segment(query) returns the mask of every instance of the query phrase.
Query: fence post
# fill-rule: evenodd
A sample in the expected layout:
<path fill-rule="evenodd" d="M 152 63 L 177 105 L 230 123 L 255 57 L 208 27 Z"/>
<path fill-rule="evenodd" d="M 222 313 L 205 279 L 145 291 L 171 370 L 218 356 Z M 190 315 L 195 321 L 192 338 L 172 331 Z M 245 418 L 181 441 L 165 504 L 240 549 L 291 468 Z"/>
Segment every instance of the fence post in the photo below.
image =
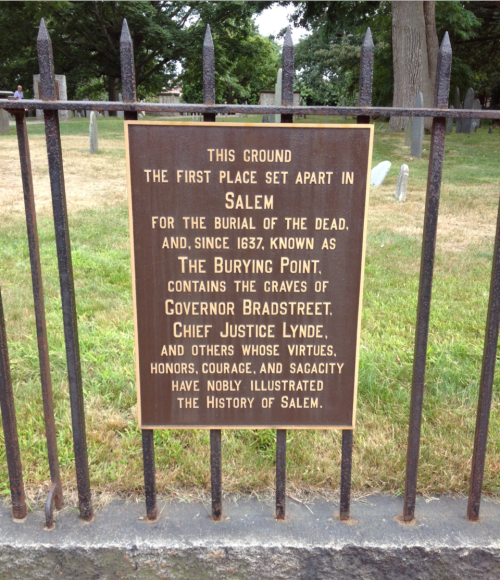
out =
<path fill-rule="evenodd" d="M 276 516 L 277 520 L 284 520 L 286 515 L 286 457 L 287 445 L 286 436 L 287 434 L 286 429 L 278 429 L 276 433 Z M 294 66 L 294 47 L 290 27 L 288 27 L 284 39 L 282 51 L 282 106 L 293 106 Z M 293 123 L 293 114 L 281 114 L 281 123 Z"/>
<path fill-rule="evenodd" d="M 479 515 L 488 432 L 489 420 L 499 332 L 500 310 L 500 203 L 499 206 L 494 253 L 491 276 L 489 300 L 483 356 L 476 422 L 469 491 L 467 514 L 469 520 L 475 522 L 479 520 Z"/>
<path fill-rule="evenodd" d="M 53 506 L 60 510 L 63 505 L 63 497 L 59 466 L 55 419 L 54 414 L 49 352 L 48 346 L 40 256 L 32 175 L 30 155 L 25 113 L 24 109 L 12 111 L 15 116 L 19 150 L 27 230 L 30 258 L 36 326 L 41 384 L 48 457 L 51 480 L 51 484 L 46 503 L 46 529 L 53 529 Z"/>
<path fill-rule="evenodd" d="M 222 517 L 222 464 L 221 433 L 221 429 L 210 429 L 210 452 L 211 474 L 212 517 L 213 521 L 220 521 Z M 214 46 L 210 26 L 211 25 L 207 24 L 203 45 L 203 104 L 207 105 L 211 105 L 215 104 L 215 63 Z M 216 118 L 215 113 L 204 113 L 203 118 L 204 122 L 215 122 Z"/>
<path fill-rule="evenodd" d="M 351 481 L 352 467 L 353 435 L 353 430 L 344 429 L 342 432 L 342 445 L 340 499 L 339 516 L 341 521 L 349 520 L 350 514 Z M 374 46 L 370 28 L 368 27 L 361 47 L 359 88 L 358 103 L 358 107 L 367 107 L 371 106 L 373 75 L 374 53 Z M 369 124 L 370 120 L 369 116 L 361 115 L 357 117 L 357 124 Z"/>
<path fill-rule="evenodd" d="M 79 346 L 75 295 L 65 189 L 58 109 L 44 110 L 46 139 L 57 251 L 65 338 L 71 410 L 77 484 L 79 498 L 80 518 L 89 521 L 93 520 L 87 449 L 84 405 Z M 41 19 L 37 43 L 40 74 L 41 99 L 47 101 L 56 101 L 56 94 L 52 48 L 50 37 L 43 19 Z"/>
<path fill-rule="evenodd" d="M 17 519 L 23 519 L 27 516 L 26 505 L 18 436 L 14 399 L 10 371 L 7 340 L 1 293 L 0 288 L 0 404 L 9 477 L 11 493 L 13 517 Z"/>
<path fill-rule="evenodd" d="M 154 430 L 141 429 L 143 457 L 143 468 L 145 487 L 146 510 L 148 520 L 153 521 L 157 519 L 156 481 L 155 472 L 155 461 Z M 122 25 L 120 41 L 120 57 L 122 89 L 122 101 L 126 103 L 136 103 L 136 93 L 135 70 L 134 60 L 133 45 L 127 21 L 125 18 Z M 137 120 L 138 116 L 137 111 L 124 111 L 124 120 Z"/>
<path fill-rule="evenodd" d="M 434 117 L 432 127 L 423 235 L 417 317 L 410 415 L 406 467 L 403 521 L 413 521 L 415 509 L 420 438 L 429 322 L 433 273 L 442 171 L 445 149 L 446 121 L 445 117 Z M 444 109 L 448 107 L 452 54 L 448 33 L 446 31 L 438 53 L 435 94 L 435 107 Z"/>

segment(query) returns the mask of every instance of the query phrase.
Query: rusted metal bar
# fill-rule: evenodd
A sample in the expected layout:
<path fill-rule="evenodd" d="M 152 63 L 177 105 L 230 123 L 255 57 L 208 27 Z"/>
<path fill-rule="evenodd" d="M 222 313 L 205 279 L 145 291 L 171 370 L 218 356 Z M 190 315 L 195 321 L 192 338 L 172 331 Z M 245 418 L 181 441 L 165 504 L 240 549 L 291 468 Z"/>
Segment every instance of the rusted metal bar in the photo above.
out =
<path fill-rule="evenodd" d="M 276 518 L 279 520 L 284 520 L 286 515 L 286 456 L 287 446 L 286 437 L 287 431 L 283 429 L 279 429 L 276 433 Z"/>
<path fill-rule="evenodd" d="M 215 521 L 220 521 L 222 517 L 222 465 L 221 442 L 221 430 L 213 428 L 210 432 L 210 454 L 211 476 L 212 518 Z M 210 27 L 207 23 L 203 46 L 203 100 L 205 105 L 209 105 L 215 103 L 215 60 L 213 40 L 211 33 Z M 205 122 L 215 122 L 217 116 L 213 113 L 204 113 L 203 118 Z"/>
<path fill-rule="evenodd" d="M 272 105 L 217 104 L 209 105 L 202 104 L 134 103 L 127 103 L 112 101 L 63 101 L 47 102 L 39 100 L 23 100 L 19 101 L 0 99 L 0 108 L 9 109 L 73 110 L 122 111 L 128 111 L 160 113 L 191 113 L 200 115 L 209 114 L 253 114 L 257 115 L 268 114 L 344 115 L 355 116 L 363 115 L 431 117 L 460 118 L 500 119 L 500 110 L 452 109 L 443 110 L 435 108 L 372 107 L 314 106 L 292 106 L 288 107 Z"/>
<path fill-rule="evenodd" d="M 144 472 L 146 511 L 148 520 L 153 521 L 158 519 L 157 501 L 156 494 L 155 461 L 154 430 L 142 429 L 142 436 L 143 458 Z"/>
<path fill-rule="evenodd" d="M 57 483 L 53 481 L 50 487 L 45 506 L 45 529 L 50 530 L 54 529 L 54 520 L 53 515 L 57 494 Z"/>
<path fill-rule="evenodd" d="M 351 475 L 352 466 L 353 430 L 342 430 L 342 447 L 341 470 L 340 506 L 339 515 L 341 521 L 349 520 L 350 514 Z"/>
<path fill-rule="evenodd" d="M 158 518 L 156 480 L 154 431 L 146 429 L 141 429 L 143 457 L 143 467 L 145 490 L 146 512 L 148 521 L 156 521 Z M 127 21 L 124 19 L 122 26 L 120 41 L 120 51 L 122 94 L 123 102 L 132 103 L 136 101 L 136 89 L 133 44 Z M 137 111 L 125 111 L 124 116 L 124 120 L 136 121 L 138 117 Z"/>
<path fill-rule="evenodd" d="M 78 336 L 76 306 L 65 189 L 58 110 L 44 109 L 45 128 L 51 189 L 62 304 L 72 421 L 73 439 L 80 512 L 80 517 L 88 522 L 93 519 L 88 462 L 83 393 Z M 41 94 L 43 99 L 52 99 L 56 96 L 51 39 L 42 18 L 37 41 L 40 71 Z"/>
<path fill-rule="evenodd" d="M 406 474 L 403 515 L 403 521 L 413 521 L 415 508 L 421 425 L 426 362 L 428 334 L 435 250 L 442 171 L 445 149 L 446 121 L 444 117 L 433 119 L 430 150 L 421 263 L 414 356 L 412 389 L 406 466 Z M 438 54 L 435 95 L 435 106 L 446 108 L 448 104 L 452 55 L 448 34 L 446 32 Z"/>
<path fill-rule="evenodd" d="M 20 160 L 29 248 L 33 291 L 38 349 L 47 447 L 50 473 L 52 485 L 49 494 L 52 498 L 50 505 L 52 510 L 53 504 L 58 509 L 62 508 L 63 498 L 59 464 L 51 378 L 50 365 L 45 313 L 43 288 L 35 205 L 30 154 L 25 115 L 25 111 L 16 110 L 15 114 Z M 52 511 L 46 522 L 46 527 L 51 529 Z"/>
<path fill-rule="evenodd" d="M 12 502 L 13 518 L 22 520 L 26 515 L 26 505 L 18 436 L 13 392 L 10 371 L 7 340 L 1 292 L 0 288 L 0 405 L 10 485 Z"/>
<path fill-rule="evenodd" d="M 211 485 L 212 507 L 212 519 L 215 521 L 220 521 L 222 517 L 222 481 L 221 458 L 221 430 L 212 429 L 210 432 L 210 452 L 211 474 Z"/>
<path fill-rule="evenodd" d="M 483 477 L 488 434 L 488 429 L 494 376 L 499 332 L 500 309 L 500 205 L 499 205 L 494 254 L 491 277 L 490 290 L 483 357 L 477 413 L 468 502 L 467 515 L 468 519 L 474 522 L 478 521 L 479 516 Z"/>

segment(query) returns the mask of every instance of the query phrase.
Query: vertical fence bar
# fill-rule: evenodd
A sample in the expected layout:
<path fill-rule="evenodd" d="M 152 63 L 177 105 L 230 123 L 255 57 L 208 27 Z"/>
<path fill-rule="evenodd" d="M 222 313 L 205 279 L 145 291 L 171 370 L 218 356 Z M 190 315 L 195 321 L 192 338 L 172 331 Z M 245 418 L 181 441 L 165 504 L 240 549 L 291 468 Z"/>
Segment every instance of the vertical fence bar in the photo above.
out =
<path fill-rule="evenodd" d="M 275 500 L 276 506 L 275 511 L 277 520 L 284 520 L 286 516 L 286 471 L 287 433 L 285 429 L 278 429 L 276 432 L 276 496 Z M 284 39 L 282 53 L 282 100 L 281 105 L 286 106 L 293 106 L 294 70 L 294 47 L 290 27 L 288 27 Z M 293 123 L 293 114 L 281 114 L 281 123 Z"/>
<path fill-rule="evenodd" d="M 155 521 L 158 517 L 157 503 L 155 459 L 154 430 L 141 429 L 143 457 L 143 467 L 145 490 L 146 512 L 148 520 Z M 124 18 L 120 40 L 120 60 L 121 66 L 122 100 L 125 103 L 133 103 L 137 101 L 136 94 L 135 67 L 134 60 L 133 44 L 128 25 L 127 20 Z M 124 111 L 124 121 L 132 120 L 137 120 L 138 116 L 137 112 Z"/>
<path fill-rule="evenodd" d="M 446 119 L 436 116 L 433 120 L 430 150 L 423 237 L 417 316 L 410 415 L 407 453 L 403 516 L 403 521 L 412 521 L 414 517 L 416 496 L 420 439 L 428 334 L 436 237 L 440 196 L 441 180 L 445 149 Z M 437 66 L 435 94 L 435 107 L 444 109 L 448 107 L 452 54 L 448 33 L 446 32 L 439 50 Z"/>
<path fill-rule="evenodd" d="M 33 290 L 37 337 L 45 426 L 49 466 L 52 485 L 47 498 L 46 528 L 51 529 L 53 525 L 53 509 L 54 503 L 57 509 L 61 509 L 63 504 L 63 498 L 60 474 L 54 412 L 49 353 L 47 335 L 42 277 L 40 259 L 35 205 L 29 145 L 27 132 L 25 110 L 12 110 L 15 116 L 19 150 L 29 248 Z"/>
<path fill-rule="evenodd" d="M 11 493 L 13 517 L 17 519 L 23 519 L 26 515 L 26 508 L 24 487 L 18 437 L 16 417 L 13 392 L 10 371 L 7 340 L 1 292 L 0 288 L 0 405 L 9 477 Z"/>
<path fill-rule="evenodd" d="M 468 502 L 467 515 L 469 520 L 475 522 L 479 520 L 479 515 L 488 431 L 489 420 L 499 332 L 500 309 L 500 205 L 499 205 L 493 262 L 492 267 L 488 310 L 482 367 L 477 413 Z"/>
<path fill-rule="evenodd" d="M 76 306 L 67 210 L 58 110 L 44 110 L 45 128 L 52 199 L 61 293 L 68 373 L 77 484 L 79 498 L 80 518 L 90 522 L 93 518 L 88 462 L 83 391 L 79 347 Z M 56 100 L 56 96 L 53 59 L 51 40 L 42 18 L 37 41 L 40 72 L 41 99 L 47 101 Z"/>
<path fill-rule="evenodd" d="M 339 517 L 341 521 L 345 521 L 349 519 L 350 513 L 351 479 L 352 470 L 353 430 L 342 430 L 342 437 L 341 479 L 340 492 L 340 502 Z M 371 107 L 373 76 L 374 52 L 374 46 L 370 28 L 368 28 L 361 48 L 358 106 L 363 107 Z M 369 116 L 361 115 L 357 117 L 357 124 L 367 124 L 371 121 Z"/>
<path fill-rule="evenodd" d="M 220 521 L 222 517 L 222 462 L 221 433 L 221 429 L 210 429 L 210 453 L 211 475 L 212 518 L 215 521 Z M 207 26 L 203 46 L 203 102 L 206 106 L 215 104 L 215 61 L 214 46 L 209 24 Z M 204 113 L 203 118 L 204 122 L 215 122 L 217 116 L 212 113 Z"/>

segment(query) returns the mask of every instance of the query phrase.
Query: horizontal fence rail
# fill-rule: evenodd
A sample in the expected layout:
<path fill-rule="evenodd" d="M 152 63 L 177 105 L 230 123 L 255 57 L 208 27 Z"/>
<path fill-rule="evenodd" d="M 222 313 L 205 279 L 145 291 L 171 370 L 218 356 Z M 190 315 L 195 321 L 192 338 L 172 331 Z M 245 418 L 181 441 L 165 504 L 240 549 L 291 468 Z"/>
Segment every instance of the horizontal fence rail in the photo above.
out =
<path fill-rule="evenodd" d="M 267 114 L 316 115 L 381 116 L 394 116 L 433 117 L 484 119 L 500 119 L 500 110 L 460 109 L 377 107 L 362 107 L 308 106 L 244 105 L 236 104 L 226 105 L 144 103 L 129 103 L 117 101 L 55 101 L 27 100 L 17 101 L 4 99 L 0 99 L 0 107 L 7 109 L 75 110 L 122 111 L 159 113 L 160 112 L 170 113 L 174 112 L 181 113 L 214 114 L 218 115 L 229 114 L 254 114 L 258 115 Z"/>
<path fill-rule="evenodd" d="M 281 123 L 292 123 L 294 115 L 347 115 L 355 117 L 358 124 L 367 124 L 374 116 L 420 117 L 433 118 L 422 245 L 420 278 L 415 340 L 414 364 L 408 438 L 403 520 L 410 521 L 414 518 L 429 323 L 440 192 L 445 148 L 445 118 L 466 119 L 500 119 L 500 110 L 448 109 L 451 62 L 451 48 L 447 32 L 440 47 L 437 67 L 435 108 L 371 107 L 373 75 L 374 47 L 369 28 L 361 48 L 358 106 L 293 106 L 294 52 L 290 29 L 285 35 L 282 58 L 282 105 L 215 105 L 215 52 L 210 27 L 206 31 L 203 47 L 203 104 L 137 103 L 133 46 L 127 22 L 123 23 L 120 45 L 123 101 L 56 101 L 52 47 L 48 31 L 42 19 L 38 39 L 38 47 L 41 78 L 41 100 L 22 100 L 0 99 L 0 107 L 16 115 L 32 269 L 46 429 L 52 484 L 47 498 L 46 528 L 53 528 L 53 507 L 62 508 L 62 487 L 59 474 L 39 255 L 34 198 L 25 114 L 26 109 L 44 110 L 44 114 L 63 311 L 77 481 L 81 517 L 89 522 L 93 517 L 86 440 L 83 389 L 80 362 L 76 301 L 73 277 L 58 110 L 124 111 L 124 120 L 137 120 L 139 113 L 194 114 L 203 116 L 204 122 L 214 122 L 217 115 L 237 114 L 252 115 L 281 115 Z M 478 519 L 485 457 L 500 314 L 500 207 L 494 253 L 475 441 L 472 462 L 468 516 L 472 522 Z M 0 295 L 0 398 L 14 517 L 24 518 L 26 508 L 3 310 Z M 153 521 L 158 518 L 155 464 L 154 430 L 142 429 L 142 445 L 147 519 Z M 215 521 L 222 519 L 222 433 L 220 429 L 210 429 L 212 516 Z M 348 521 L 350 514 L 351 476 L 354 439 L 352 430 L 343 430 L 342 435 L 339 519 Z M 286 429 L 277 429 L 276 437 L 276 519 L 286 519 L 286 464 L 287 446 Z"/>

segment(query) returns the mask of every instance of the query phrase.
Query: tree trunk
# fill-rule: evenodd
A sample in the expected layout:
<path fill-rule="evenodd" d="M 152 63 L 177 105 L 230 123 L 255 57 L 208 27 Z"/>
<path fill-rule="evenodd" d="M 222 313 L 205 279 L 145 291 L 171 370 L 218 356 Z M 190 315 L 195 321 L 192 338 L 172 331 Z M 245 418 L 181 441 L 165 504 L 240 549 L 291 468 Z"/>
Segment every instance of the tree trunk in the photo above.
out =
<path fill-rule="evenodd" d="M 117 79 L 116 79 L 112 77 L 108 77 L 108 100 L 111 101 L 118 101 L 119 99 L 117 85 Z M 109 114 L 111 116 L 117 116 L 117 115 L 116 111 L 110 111 Z"/>
<path fill-rule="evenodd" d="M 435 77 L 435 64 L 437 60 L 437 51 L 432 46 L 429 55 L 428 44 L 428 34 L 434 42 L 433 33 L 434 32 L 437 47 L 437 36 L 434 17 L 435 2 L 425 2 L 428 19 L 428 25 L 426 26 L 423 1 L 392 1 L 392 40 L 394 79 L 394 90 L 393 107 L 414 107 L 415 97 L 420 90 L 423 94 L 424 100 L 424 107 L 432 107 L 434 100 L 434 84 L 431 79 L 430 71 L 433 67 Z M 392 117 L 387 130 L 392 131 L 400 131 L 404 129 L 408 121 L 409 117 Z M 431 127 L 431 119 L 426 119 L 426 129 Z"/>

